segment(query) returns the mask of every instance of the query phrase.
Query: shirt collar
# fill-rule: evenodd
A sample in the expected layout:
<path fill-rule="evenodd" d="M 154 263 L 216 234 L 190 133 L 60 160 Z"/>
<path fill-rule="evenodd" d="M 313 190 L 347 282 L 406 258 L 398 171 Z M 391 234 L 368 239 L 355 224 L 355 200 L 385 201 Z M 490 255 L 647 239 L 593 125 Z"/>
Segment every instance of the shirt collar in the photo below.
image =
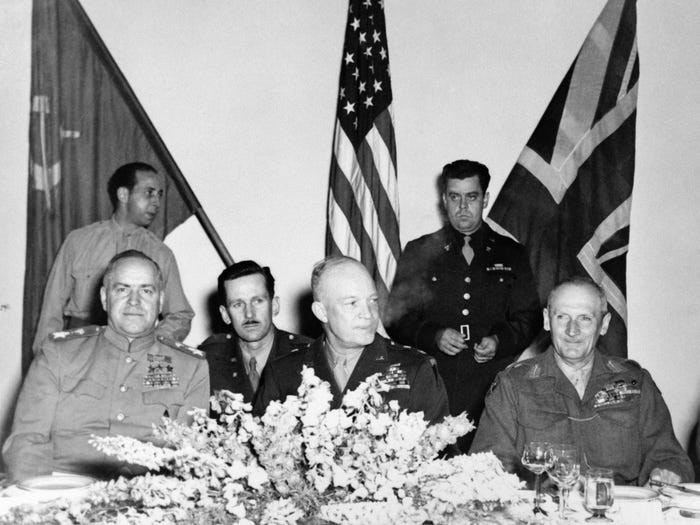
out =
<path fill-rule="evenodd" d="M 332 369 L 345 360 L 347 369 L 351 372 L 353 370 L 364 350 L 364 348 L 350 351 L 342 354 L 334 350 L 326 338 L 324 341 L 324 354 L 326 355 L 329 364 Z"/>
<path fill-rule="evenodd" d="M 150 332 L 143 336 L 135 338 L 130 342 L 128 338 L 116 332 L 108 325 L 104 333 L 107 340 L 122 351 L 132 353 L 136 353 L 152 346 L 155 341 L 155 329 L 152 329 Z"/>
<path fill-rule="evenodd" d="M 263 349 L 253 354 L 238 343 L 238 347 L 242 355 L 246 371 L 250 374 L 250 359 L 254 357 L 256 361 L 256 367 L 259 373 L 264 368 L 269 358 L 272 348 L 274 345 L 274 340 L 272 344 L 267 349 Z"/>
<path fill-rule="evenodd" d="M 474 232 L 470 234 L 470 246 L 474 249 L 482 246 L 486 237 L 487 229 L 486 223 L 482 220 L 480 227 Z M 451 243 L 455 243 L 456 245 L 461 246 L 464 244 L 464 239 L 465 235 L 457 230 L 448 222 L 447 226 Z"/>

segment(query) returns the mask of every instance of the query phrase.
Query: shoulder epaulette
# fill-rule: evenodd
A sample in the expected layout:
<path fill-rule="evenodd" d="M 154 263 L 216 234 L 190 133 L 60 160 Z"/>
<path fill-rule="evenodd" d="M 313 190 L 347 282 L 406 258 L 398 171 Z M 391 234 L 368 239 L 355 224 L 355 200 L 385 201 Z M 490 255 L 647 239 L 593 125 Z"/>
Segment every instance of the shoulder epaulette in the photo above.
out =
<path fill-rule="evenodd" d="M 395 347 L 399 350 L 411 350 L 417 352 L 417 353 L 425 356 L 429 356 L 429 354 L 428 354 L 422 350 L 408 345 L 404 345 L 396 342 L 390 339 L 387 339 L 389 345 Z"/>
<path fill-rule="evenodd" d="M 228 333 L 218 333 L 210 336 L 201 343 L 198 348 L 202 349 L 201 348 L 208 345 L 217 344 L 222 344 L 229 341 L 234 337 Z"/>
<path fill-rule="evenodd" d="M 200 359 L 206 359 L 206 353 L 193 347 L 192 347 L 168 337 L 162 335 L 158 335 L 157 339 L 159 342 L 193 357 Z"/>
<path fill-rule="evenodd" d="M 613 372 L 618 373 L 627 371 L 633 369 L 641 370 L 642 368 L 640 364 L 634 360 L 618 358 L 608 356 L 606 359 L 606 367 Z"/>
<path fill-rule="evenodd" d="M 513 370 L 523 368 L 523 373 L 525 373 L 525 377 L 529 379 L 535 379 L 541 376 L 542 368 L 540 364 L 535 362 L 531 359 L 528 359 L 520 361 L 516 361 L 507 366 L 503 371 Z"/>
<path fill-rule="evenodd" d="M 309 346 L 313 341 L 312 339 L 292 333 L 286 333 L 286 336 L 292 348 L 304 348 Z"/>
<path fill-rule="evenodd" d="M 81 327 L 69 330 L 52 332 L 49 336 L 49 340 L 53 342 L 65 341 L 97 335 L 103 331 L 105 327 L 96 325 L 88 325 L 90 326 Z"/>

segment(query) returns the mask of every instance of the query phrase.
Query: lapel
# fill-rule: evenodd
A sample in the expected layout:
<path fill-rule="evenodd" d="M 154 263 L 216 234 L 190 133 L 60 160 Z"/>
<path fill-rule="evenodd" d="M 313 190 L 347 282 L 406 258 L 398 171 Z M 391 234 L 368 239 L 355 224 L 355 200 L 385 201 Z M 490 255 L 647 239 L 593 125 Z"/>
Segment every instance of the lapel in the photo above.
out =
<path fill-rule="evenodd" d="M 388 365 L 388 355 L 383 340 L 379 335 L 375 335 L 374 341 L 364 349 L 348 381 L 344 392 L 350 390 L 357 388 L 361 382 L 371 375 L 385 372 Z"/>
<path fill-rule="evenodd" d="M 610 381 L 610 376 L 615 374 L 607 366 L 597 349 L 595 350 L 593 367 L 591 373 L 583 398 L 583 402 L 588 402 L 608 382 Z"/>
<path fill-rule="evenodd" d="M 543 375 L 555 378 L 554 390 L 560 394 L 578 401 L 580 400 L 578 393 L 575 388 L 561 370 L 557 364 L 555 358 L 554 348 L 550 346 L 543 361 Z"/>
<path fill-rule="evenodd" d="M 355 389 L 364 379 L 373 374 L 385 371 L 389 363 L 384 341 L 379 335 L 375 335 L 374 341 L 364 349 L 346 385 L 345 389 L 341 391 L 336 382 L 335 377 L 325 354 L 325 337 L 318 338 L 312 345 L 313 351 L 308 353 L 307 366 L 313 366 L 317 376 L 330 384 L 333 397 L 331 408 L 335 409 L 341 406 L 343 396 L 349 390 Z"/>
<path fill-rule="evenodd" d="M 311 346 L 311 351 L 306 353 L 305 365 L 315 368 L 314 369 L 316 376 L 330 384 L 331 390 L 333 397 L 331 408 L 338 408 L 342 400 L 343 393 L 336 384 L 335 377 L 325 355 L 324 347 L 325 345 L 325 336 L 321 336 L 314 341 Z"/>
<path fill-rule="evenodd" d="M 275 327 L 274 332 L 274 337 L 273 341 L 267 361 L 266 365 L 276 359 L 282 356 L 282 353 L 280 349 L 280 332 Z"/>
<path fill-rule="evenodd" d="M 238 384 L 239 392 L 244 395 L 244 400 L 249 402 L 253 399 L 255 392 L 254 392 L 246 371 L 244 357 L 238 343 L 232 341 L 233 350 L 233 354 L 235 358 L 234 375 L 233 380 Z"/>

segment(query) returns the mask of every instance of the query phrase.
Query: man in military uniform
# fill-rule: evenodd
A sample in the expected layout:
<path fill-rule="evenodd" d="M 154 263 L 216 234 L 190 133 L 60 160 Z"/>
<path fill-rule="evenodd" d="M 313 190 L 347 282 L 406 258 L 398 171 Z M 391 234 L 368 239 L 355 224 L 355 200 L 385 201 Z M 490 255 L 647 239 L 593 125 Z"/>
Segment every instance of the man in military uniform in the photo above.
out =
<path fill-rule="evenodd" d="M 338 408 L 346 391 L 354 389 L 370 375 L 381 373 L 391 390 L 382 394 L 385 401 L 396 400 L 400 407 L 411 412 L 422 411 L 426 420 L 437 423 L 448 414 L 447 398 L 443 382 L 429 358 L 422 352 L 396 344 L 376 334 L 379 321 L 377 292 L 374 282 L 364 266 L 350 257 L 329 257 L 315 266 L 312 274 L 311 285 L 314 299 L 312 310 L 323 326 L 324 334 L 306 349 L 294 352 L 269 364 L 264 375 L 264 380 L 255 405 L 255 412 L 262 413 L 270 400 L 284 400 L 288 394 L 296 395 L 301 381 L 302 365 L 313 367 L 317 376 L 330 383 L 333 396 L 332 408 Z"/>
<path fill-rule="evenodd" d="M 236 263 L 225 269 L 218 278 L 219 310 L 224 322 L 232 327 L 233 333 L 214 334 L 199 346 L 205 353 L 209 363 L 211 391 L 225 390 L 243 394 L 245 402 L 252 402 L 266 364 L 310 343 L 311 339 L 277 329 L 271 320 L 279 313 L 279 299 L 275 294 L 274 285 L 275 281 L 268 267 L 262 267 L 254 261 L 249 260 Z"/>
<path fill-rule="evenodd" d="M 500 458 L 507 470 L 523 474 L 520 459 L 526 442 L 539 441 L 575 444 L 581 451 L 583 472 L 590 467 L 603 467 L 613 469 L 617 484 L 643 485 L 650 479 L 675 483 L 692 480 L 693 472 L 691 462 L 676 439 L 666 404 L 648 372 L 633 361 L 605 355 L 596 349 L 597 339 L 607 331 L 610 318 L 604 293 L 592 280 L 575 277 L 553 288 L 544 312 L 544 327 L 551 332 L 552 345 L 546 352 L 528 360 L 516 363 L 501 373 L 486 400 L 486 407 L 470 452 L 491 450 Z"/>
<path fill-rule="evenodd" d="M 160 422 L 163 415 L 187 423 L 189 410 L 195 407 L 208 408 L 209 387 L 208 368 L 203 353 L 154 332 L 163 299 L 163 279 L 157 264 L 141 252 L 130 250 L 115 256 L 107 267 L 100 293 L 101 301 L 107 313 L 108 325 L 87 327 L 52 334 L 34 359 L 21 389 L 11 435 L 4 444 L 3 455 L 11 479 L 19 480 L 56 471 L 76 472 L 102 476 L 133 473 L 127 466 L 97 451 L 88 441 L 92 435 L 101 436 L 123 435 L 146 440 L 152 435 L 152 425 Z"/>
<path fill-rule="evenodd" d="M 157 328 L 157 333 L 181 341 L 188 335 L 194 314 L 184 294 L 177 265 L 172 251 L 153 233 L 148 228 L 158 213 L 163 195 L 164 181 L 151 165 L 135 162 L 119 167 L 109 180 L 107 190 L 114 209 L 113 217 L 86 226 L 70 232 L 59 250 L 46 284 L 42 307 L 33 344 L 34 354 L 38 352 L 43 342 L 52 332 L 105 322 L 104 313 L 100 305 L 99 290 L 103 274 L 111 258 L 118 253 L 131 249 L 140 250 L 158 263 L 164 278 L 162 319 Z"/>
<path fill-rule="evenodd" d="M 515 356 L 529 345 L 541 328 L 540 305 L 534 280 L 524 248 L 513 240 L 497 234 L 483 221 L 482 214 L 488 203 L 488 187 L 490 176 L 487 167 L 475 161 L 459 160 L 445 166 L 439 179 L 442 202 L 448 221 L 442 229 L 409 242 L 400 258 L 390 296 L 385 323 L 389 335 L 397 341 L 420 349 L 434 356 L 447 389 L 451 414 L 456 415 L 464 411 L 477 422 L 483 409 L 483 398 L 496 373 L 512 362 Z M 459 440 L 459 448 L 466 453 L 473 435 L 469 434 Z"/>

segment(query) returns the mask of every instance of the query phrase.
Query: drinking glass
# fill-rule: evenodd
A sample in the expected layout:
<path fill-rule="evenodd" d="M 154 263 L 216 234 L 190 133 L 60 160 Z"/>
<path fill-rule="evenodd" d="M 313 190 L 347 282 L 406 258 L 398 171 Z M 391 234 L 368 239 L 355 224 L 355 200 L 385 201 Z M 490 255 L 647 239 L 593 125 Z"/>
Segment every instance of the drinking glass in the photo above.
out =
<path fill-rule="evenodd" d="M 541 508 L 541 476 L 551 465 L 551 459 L 550 444 L 546 442 L 529 442 L 524 447 L 521 462 L 526 468 L 535 474 L 535 495 L 533 511 L 534 515 L 540 513 L 546 516 L 548 513 Z"/>
<path fill-rule="evenodd" d="M 613 521 L 606 517 L 604 512 L 611 507 L 614 501 L 614 488 L 613 473 L 611 469 L 601 468 L 591 468 L 586 472 L 584 490 L 584 506 L 588 511 L 594 514 L 585 520 L 587 522 L 595 522 L 600 523 Z"/>
<path fill-rule="evenodd" d="M 579 451 L 576 446 L 567 444 L 551 444 L 550 451 L 551 465 L 547 472 L 551 480 L 557 483 L 559 491 L 559 505 L 558 509 L 560 520 L 564 521 L 568 520 L 567 513 L 569 492 L 579 479 L 580 469 Z"/>

